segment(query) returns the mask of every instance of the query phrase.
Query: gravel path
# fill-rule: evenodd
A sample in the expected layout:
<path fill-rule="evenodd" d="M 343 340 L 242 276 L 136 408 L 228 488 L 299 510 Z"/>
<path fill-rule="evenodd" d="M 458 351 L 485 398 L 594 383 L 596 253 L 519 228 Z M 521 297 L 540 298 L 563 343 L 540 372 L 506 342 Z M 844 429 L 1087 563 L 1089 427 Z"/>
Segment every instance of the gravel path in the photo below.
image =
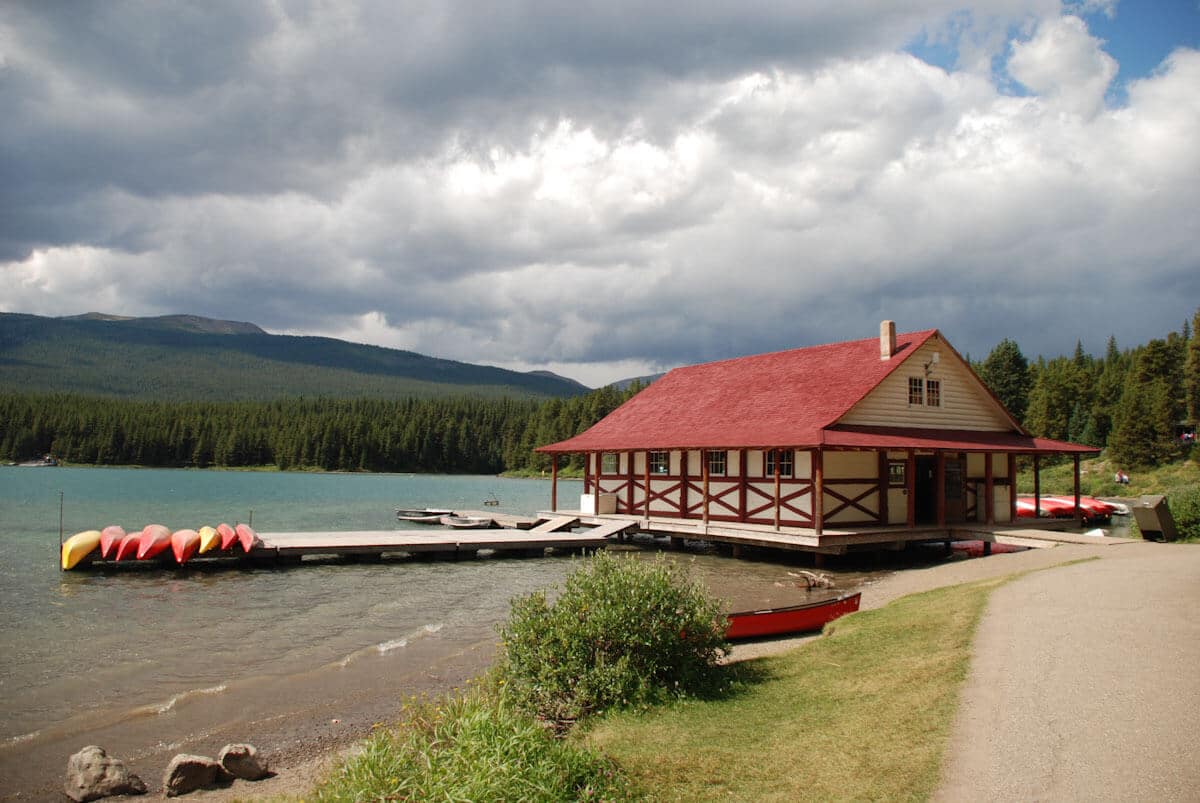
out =
<path fill-rule="evenodd" d="M 1194 753 L 1200 725 L 1200 546 L 1139 543 L 1093 549 L 1100 559 L 1029 574 L 994 591 L 976 637 L 972 663 L 953 731 L 937 801 L 1073 800 L 1110 801 L 1200 801 L 1200 765 Z M 1044 552 L 1066 555 L 1062 547 Z"/>

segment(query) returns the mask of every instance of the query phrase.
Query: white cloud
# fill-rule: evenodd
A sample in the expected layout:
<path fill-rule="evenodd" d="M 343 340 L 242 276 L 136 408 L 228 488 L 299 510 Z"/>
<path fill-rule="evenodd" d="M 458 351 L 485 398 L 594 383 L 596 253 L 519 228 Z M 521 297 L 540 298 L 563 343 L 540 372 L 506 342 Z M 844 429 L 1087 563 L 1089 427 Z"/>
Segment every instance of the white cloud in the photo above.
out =
<path fill-rule="evenodd" d="M 1067 112 L 1088 116 L 1096 114 L 1103 106 L 1105 93 L 1118 70 L 1117 62 L 1101 49 L 1101 42 L 1090 35 L 1084 22 L 1074 15 L 1041 21 L 1032 40 L 1013 43 L 1013 52 L 1008 64 L 1009 72 L 1030 90 Z"/>
<path fill-rule="evenodd" d="M 550 18 L 539 31 L 524 26 L 532 8 L 486 7 L 476 21 L 440 12 L 389 38 L 390 7 L 316 4 L 308 16 L 275 10 L 249 27 L 227 83 L 182 59 L 178 95 L 134 80 L 47 66 L 37 25 L 7 63 L 20 74 L 0 90 L 26 106 L 46 103 L 45 120 L 75 119 L 76 132 L 8 126 L 0 139 L 19 202 L 0 199 L 0 309 L 62 315 L 94 309 L 123 314 L 186 312 L 253 321 L 272 331 L 331 335 L 458 359 L 529 369 L 544 366 L 597 383 L 697 360 L 871 334 L 883 316 L 911 329 L 940 326 L 960 348 L 978 354 L 1008 335 L 1032 353 L 1072 348 L 1076 338 L 1133 342 L 1162 334 L 1162 318 L 1183 320 L 1200 296 L 1197 230 L 1200 54 L 1180 49 L 1157 74 L 1128 86 L 1128 103 L 1111 109 L 1103 99 L 1116 67 L 1078 17 L 1058 15 L 1055 2 L 980 3 L 951 29 L 977 50 L 953 71 L 923 63 L 898 47 L 955 9 L 935 3 L 910 14 L 886 3 L 852 25 L 842 11 L 771 14 L 748 7 L 736 22 L 719 8 L 672 21 L 651 13 L 641 34 L 627 32 L 615 10 L 582 10 L 579 26 Z M 97 128 L 30 77 L 44 69 L 52 86 L 99 86 L 131 110 L 99 114 Z M 1012 46 L 1006 71 L 1029 91 L 1015 96 L 993 75 L 991 62 L 1014 27 L 1028 32 Z M 154 122 L 141 132 L 121 129 L 120 117 Z M 415 42 L 413 27 L 433 32 L 435 44 Z M 776 38 L 779 29 L 793 36 L 794 55 Z M 694 49 L 659 53 L 674 42 Z"/>

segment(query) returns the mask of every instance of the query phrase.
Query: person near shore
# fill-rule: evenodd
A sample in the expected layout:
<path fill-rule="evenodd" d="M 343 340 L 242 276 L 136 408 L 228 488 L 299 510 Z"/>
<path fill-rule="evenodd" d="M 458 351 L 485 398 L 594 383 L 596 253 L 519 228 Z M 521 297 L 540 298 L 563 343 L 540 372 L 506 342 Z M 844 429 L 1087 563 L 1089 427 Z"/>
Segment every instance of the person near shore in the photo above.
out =
<path fill-rule="evenodd" d="M 1122 470 L 1118 470 L 1114 477 L 1115 482 L 1119 484 L 1126 485 L 1130 484 L 1130 478 L 1128 474 Z"/>

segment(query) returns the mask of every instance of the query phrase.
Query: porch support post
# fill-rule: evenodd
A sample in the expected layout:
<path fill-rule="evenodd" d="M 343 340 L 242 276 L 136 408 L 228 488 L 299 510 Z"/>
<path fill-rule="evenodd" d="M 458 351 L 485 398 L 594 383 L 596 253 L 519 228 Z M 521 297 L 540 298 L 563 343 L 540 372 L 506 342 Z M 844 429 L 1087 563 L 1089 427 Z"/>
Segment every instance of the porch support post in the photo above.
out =
<path fill-rule="evenodd" d="M 593 453 L 589 452 L 584 452 L 584 459 L 583 493 L 586 494 L 590 492 L 590 471 L 593 457 Z"/>
<path fill-rule="evenodd" d="M 781 516 L 781 463 L 782 451 L 777 449 L 773 451 L 775 456 L 774 465 L 774 527 L 777 532 L 780 528 Z"/>
<path fill-rule="evenodd" d="M 1084 526 L 1084 509 L 1079 507 L 1079 454 L 1075 454 L 1075 526 L 1080 527 Z"/>
<path fill-rule="evenodd" d="M 1040 507 L 1040 455 L 1036 454 L 1033 457 L 1034 500 L 1035 510 L 1034 514 L 1035 524 L 1039 515 Z"/>
<path fill-rule="evenodd" d="M 824 491 L 823 474 L 823 450 L 819 448 L 814 451 L 812 456 L 813 486 L 813 521 L 815 534 L 819 536 L 823 534 L 824 515 L 823 504 Z"/>
<path fill-rule="evenodd" d="M 888 454 L 886 450 L 882 450 L 877 453 L 878 457 L 877 463 L 878 483 L 878 517 L 880 525 L 887 525 L 889 520 L 888 498 L 889 494 L 889 470 Z"/>
<path fill-rule="evenodd" d="M 945 471 L 945 453 L 939 450 L 935 454 L 935 487 L 936 509 L 936 523 L 938 527 L 944 527 L 946 523 Z"/>
<path fill-rule="evenodd" d="M 915 452 L 913 449 L 907 449 L 905 477 L 906 485 L 906 507 L 907 505 L 906 517 L 907 527 L 911 529 L 915 527 L 915 475 L 916 471 Z"/>
<path fill-rule="evenodd" d="M 710 470 L 707 450 L 702 450 L 700 454 L 703 482 L 703 501 L 702 516 L 704 524 L 707 526 L 709 521 L 709 494 Z"/>
<path fill-rule="evenodd" d="M 627 464 L 626 503 L 626 513 L 631 515 L 635 513 L 634 502 L 634 472 L 635 452 L 631 451 L 626 453 Z"/>
<path fill-rule="evenodd" d="M 984 452 L 985 464 L 985 484 L 984 503 L 986 507 L 984 522 L 989 525 L 994 523 L 994 481 L 993 460 L 992 453 Z"/>
<path fill-rule="evenodd" d="M 650 516 L 650 484 L 651 480 L 649 456 L 650 452 L 648 449 L 645 453 L 644 466 L 644 514 L 648 522 Z"/>
<path fill-rule="evenodd" d="M 558 453 L 551 453 L 552 469 L 551 500 L 551 512 L 557 512 L 557 484 L 558 462 Z"/>
<path fill-rule="evenodd" d="M 745 521 L 746 517 L 747 463 L 748 465 L 746 449 L 741 449 L 739 452 L 739 482 L 738 505 L 738 517 L 739 521 Z"/>
<path fill-rule="evenodd" d="M 681 475 L 680 492 L 680 518 L 688 518 L 688 503 L 689 467 L 689 450 L 683 449 L 681 452 L 681 466 L 680 471 Z M 703 452 L 701 452 L 701 459 L 703 459 Z"/>
<path fill-rule="evenodd" d="M 1009 505 L 1009 522 L 1014 524 L 1017 520 L 1016 506 L 1017 500 L 1016 454 L 1012 452 L 1008 453 L 1007 469 L 1010 486 Z"/>

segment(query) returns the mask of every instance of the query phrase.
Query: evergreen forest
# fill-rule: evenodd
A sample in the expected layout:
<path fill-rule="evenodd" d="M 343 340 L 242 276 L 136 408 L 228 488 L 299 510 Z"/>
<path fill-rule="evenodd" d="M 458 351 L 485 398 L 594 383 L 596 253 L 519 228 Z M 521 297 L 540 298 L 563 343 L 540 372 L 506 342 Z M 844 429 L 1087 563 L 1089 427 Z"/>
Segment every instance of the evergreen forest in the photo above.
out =
<path fill-rule="evenodd" d="M 179 467 L 274 467 L 336 471 L 471 473 L 495 474 L 504 471 L 540 471 L 549 468 L 549 457 L 533 452 L 536 446 L 564 439 L 591 426 L 641 389 L 636 383 L 624 392 L 609 387 L 571 398 L 545 400 L 468 397 L 433 399 L 288 399 L 269 402 L 178 402 L 134 401 L 65 394 L 44 395 L 0 394 L 0 460 L 21 461 L 49 454 L 66 463 Z M 581 456 L 572 463 L 560 462 L 563 467 L 583 468 Z"/>
<path fill-rule="evenodd" d="M 50 454 L 67 463 L 188 467 L 269 467 L 339 471 L 478 473 L 545 471 L 551 458 L 534 452 L 534 447 L 568 438 L 591 426 L 641 389 L 637 382 L 624 391 L 609 387 L 566 399 L 499 398 L 479 396 L 384 399 L 295 398 L 268 401 L 145 401 L 72 394 L 0 394 L 0 461 L 22 461 Z M 1073 355 L 1028 361 L 1014 340 L 1005 339 L 973 368 L 1006 406 L 1034 435 L 1105 447 L 1110 460 L 1127 467 L 1153 466 L 1179 459 L 1195 448 L 1193 434 L 1200 415 L 1200 312 L 1163 338 L 1122 350 L 1111 336 L 1103 356 L 1092 356 L 1078 343 Z M 568 470 L 582 468 L 580 456 L 560 464 Z"/>

